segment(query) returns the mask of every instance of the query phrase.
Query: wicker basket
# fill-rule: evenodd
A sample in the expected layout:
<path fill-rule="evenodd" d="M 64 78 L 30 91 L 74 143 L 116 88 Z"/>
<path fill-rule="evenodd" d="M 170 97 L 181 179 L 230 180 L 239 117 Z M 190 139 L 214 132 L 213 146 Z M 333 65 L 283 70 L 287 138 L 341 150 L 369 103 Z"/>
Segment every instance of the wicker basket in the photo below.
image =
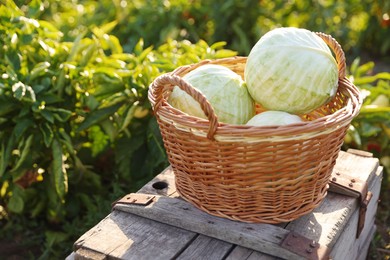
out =
<path fill-rule="evenodd" d="M 264 223 L 277 223 L 290 221 L 310 212 L 319 205 L 326 195 L 330 176 L 351 120 L 358 114 L 362 101 L 358 90 L 345 76 L 345 56 L 340 46 L 331 36 L 321 33 L 317 33 L 332 49 L 338 62 L 339 76 L 339 84 L 337 94 L 331 102 L 304 116 L 307 121 L 298 124 L 275 127 L 271 126 L 261 127 L 225 124 L 219 122 L 205 97 L 180 77 L 204 64 L 219 64 L 229 68 L 242 76 L 245 68 L 246 57 L 238 57 L 213 60 L 205 60 L 196 64 L 180 67 L 174 71 L 160 76 L 154 80 L 150 87 L 148 96 L 156 115 L 168 157 L 175 175 L 177 190 L 183 198 L 200 209 L 210 214 L 243 222 Z M 183 89 L 198 101 L 207 116 L 208 120 L 190 116 L 170 106 L 167 101 L 172 89 L 176 85 Z"/>

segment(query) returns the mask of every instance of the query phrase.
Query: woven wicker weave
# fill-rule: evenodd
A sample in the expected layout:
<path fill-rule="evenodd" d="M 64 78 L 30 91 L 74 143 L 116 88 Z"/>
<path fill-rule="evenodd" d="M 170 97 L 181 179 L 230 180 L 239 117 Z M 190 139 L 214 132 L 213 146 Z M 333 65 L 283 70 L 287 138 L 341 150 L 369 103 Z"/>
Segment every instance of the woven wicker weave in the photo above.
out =
<path fill-rule="evenodd" d="M 345 61 L 344 54 L 339 44 L 329 35 L 316 33 L 328 44 L 335 54 L 339 71 L 339 84 L 337 94 L 331 102 L 304 116 L 307 121 L 293 125 L 260 127 L 256 126 L 232 125 L 219 122 L 211 106 L 204 96 L 181 78 L 185 74 L 204 64 L 219 64 L 229 68 L 242 76 L 245 68 L 246 57 L 238 57 L 214 60 L 205 60 L 196 64 L 180 67 L 171 73 L 164 74 L 155 79 L 150 87 L 148 96 L 158 121 L 169 160 L 175 174 L 177 190 L 183 198 L 202 210 L 210 214 L 244 222 L 275 223 L 290 221 L 310 212 L 321 202 L 326 195 L 330 176 L 351 120 L 358 114 L 362 101 L 358 90 L 345 76 Z M 188 115 L 170 106 L 167 101 L 169 95 L 176 84 L 196 99 L 204 110 L 208 120 L 202 119 Z"/>

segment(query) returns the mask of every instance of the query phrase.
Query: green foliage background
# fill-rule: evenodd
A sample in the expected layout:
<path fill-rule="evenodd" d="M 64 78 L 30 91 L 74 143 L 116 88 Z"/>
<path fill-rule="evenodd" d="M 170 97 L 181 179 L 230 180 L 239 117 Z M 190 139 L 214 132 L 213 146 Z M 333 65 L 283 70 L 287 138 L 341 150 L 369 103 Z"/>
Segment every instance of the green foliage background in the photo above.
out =
<path fill-rule="evenodd" d="M 344 148 L 356 148 L 371 151 L 388 168 L 390 164 L 389 138 L 390 134 L 390 72 L 390 2 L 383 0 L 313 1 L 193 0 L 145 0 L 124 1 L 120 0 L 85 1 L 33 0 L 28 2 L 22 1 L 0 0 L 0 130 L 0 255 L 17 255 L 27 258 L 63 258 L 71 252 L 73 241 L 109 213 L 111 201 L 137 189 L 168 165 L 158 128 L 147 99 L 147 88 L 154 78 L 181 65 L 194 63 L 204 59 L 212 59 L 247 54 L 261 35 L 274 28 L 282 26 L 294 26 L 327 33 L 336 38 L 346 51 L 350 77 L 366 96 L 362 111 L 353 123 L 346 139 Z M 378 217 L 379 224 L 389 220 L 389 206 L 385 203 Z M 380 247 L 386 247 L 382 238 L 390 233 L 386 231 L 374 241 Z M 384 183 L 385 191 L 390 187 L 387 174 Z M 384 193 L 381 200 L 389 201 L 389 197 Z M 384 65 L 383 70 L 374 64 Z"/>

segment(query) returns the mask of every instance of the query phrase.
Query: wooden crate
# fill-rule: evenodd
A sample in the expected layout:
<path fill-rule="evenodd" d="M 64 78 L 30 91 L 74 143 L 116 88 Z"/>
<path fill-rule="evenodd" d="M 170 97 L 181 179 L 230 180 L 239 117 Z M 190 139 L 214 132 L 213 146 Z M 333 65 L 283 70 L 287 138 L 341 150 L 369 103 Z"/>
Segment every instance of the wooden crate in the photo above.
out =
<path fill-rule="evenodd" d="M 340 152 L 333 173 L 331 189 L 323 203 L 311 213 L 291 222 L 276 225 L 243 223 L 212 216 L 199 210 L 180 198 L 176 191 L 173 172 L 170 167 L 157 176 L 136 193 L 127 195 L 113 205 L 112 213 L 83 235 L 74 243 L 74 251 L 67 259 L 214 259 L 365 259 L 375 230 L 374 222 L 380 190 L 383 169 L 379 164 L 377 159 L 364 152 L 354 150 L 347 152 Z M 367 183 L 368 195 L 372 195 L 365 212 L 364 202 L 355 191 L 339 187 L 338 182 L 343 176 L 348 179 L 353 187 L 364 191 L 362 184 Z M 365 220 L 363 228 L 358 232 L 359 221 Z"/>

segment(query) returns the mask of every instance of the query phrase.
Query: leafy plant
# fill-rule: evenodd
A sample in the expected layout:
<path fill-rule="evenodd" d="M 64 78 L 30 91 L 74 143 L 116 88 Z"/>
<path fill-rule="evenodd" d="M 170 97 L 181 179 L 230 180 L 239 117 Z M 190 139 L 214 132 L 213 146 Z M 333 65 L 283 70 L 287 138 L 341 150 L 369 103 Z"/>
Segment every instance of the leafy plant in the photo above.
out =
<path fill-rule="evenodd" d="M 59 225 L 67 221 L 75 223 L 86 214 L 102 210 L 106 213 L 109 209 L 109 200 L 114 201 L 113 195 L 119 196 L 136 189 L 168 165 L 158 128 L 147 100 L 148 85 L 160 74 L 185 64 L 197 62 L 203 59 L 231 56 L 236 52 L 223 49 L 224 43 L 217 43 L 211 46 L 203 41 L 193 44 L 187 41 L 178 42 L 171 40 L 155 49 L 151 47 L 145 48 L 142 39 L 137 42 L 132 53 L 125 53 L 118 38 L 109 33 L 114 27 L 112 23 L 86 29 L 72 41 L 64 41 L 65 35 L 49 22 L 29 17 L 10 0 L 0 7 L 0 32 L 3 36 L 0 40 L 1 49 L 0 64 L 0 122 L 2 129 L 0 133 L 0 199 L 3 223 L 15 221 L 20 215 L 48 222 L 55 230 L 43 226 L 46 242 L 46 254 L 51 252 L 51 247 L 67 239 L 78 230 L 65 232 Z M 99 203 L 104 203 L 105 207 L 100 208 Z"/>
<path fill-rule="evenodd" d="M 390 73 L 386 72 L 372 73 L 375 65 L 374 62 L 368 62 L 360 65 L 360 59 L 356 58 L 350 66 L 350 78 L 353 83 L 360 88 L 364 101 L 358 117 L 354 119 L 345 140 L 345 146 L 373 152 L 374 156 L 381 159 L 383 164 L 386 166 L 388 171 L 390 166 L 388 160 L 390 153 Z"/>
<path fill-rule="evenodd" d="M 74 38 L 84 29 L 91 25 L 101 26 L 110 22 L 116 25 L 111 33 L 120 39 L 125 52 L 131 52 L 140 38 L 144 38 L 145 46 L 164 44 L 168 39 L 189 40 L 193 43 L 203 39 L 209 44 L 220 41 L 226 41 L 228 47 L 237 51 L 242 55 L 248 55 L 251 48 L 263 34 L 274 28 L 284 26 L 300 27 L 315 31 L 319 31 L 330 34 L 338 40 L 347 54 L 352 57 L 360 56 L 362 51 L 377 56 L 388 55 L 390 50 L 390 41 L 387 36 L 390 28 L 390 3 L 385 0 L 374 1 L 370 0 L 324 1 L 310 1 L 298 0 L 294 1 L 272 0 L 257 1 L 249 0 L 223 0 L 209 1 L 205 0 L 191 1 L 181 0 L 169 1 L 149 0 L 145 1 L 141 0 L 128 1 L 114 0 L 91 1 L 87 0 L 67 1 L 47 0 L 38 5 L 39 1 L 34 1 L 28 6 L 36 6 L 33 11 L 57 24 L 59 29 L 69 33 L 65 37 Z M 43 5 L 48 8 L 38 8 Z"/>

